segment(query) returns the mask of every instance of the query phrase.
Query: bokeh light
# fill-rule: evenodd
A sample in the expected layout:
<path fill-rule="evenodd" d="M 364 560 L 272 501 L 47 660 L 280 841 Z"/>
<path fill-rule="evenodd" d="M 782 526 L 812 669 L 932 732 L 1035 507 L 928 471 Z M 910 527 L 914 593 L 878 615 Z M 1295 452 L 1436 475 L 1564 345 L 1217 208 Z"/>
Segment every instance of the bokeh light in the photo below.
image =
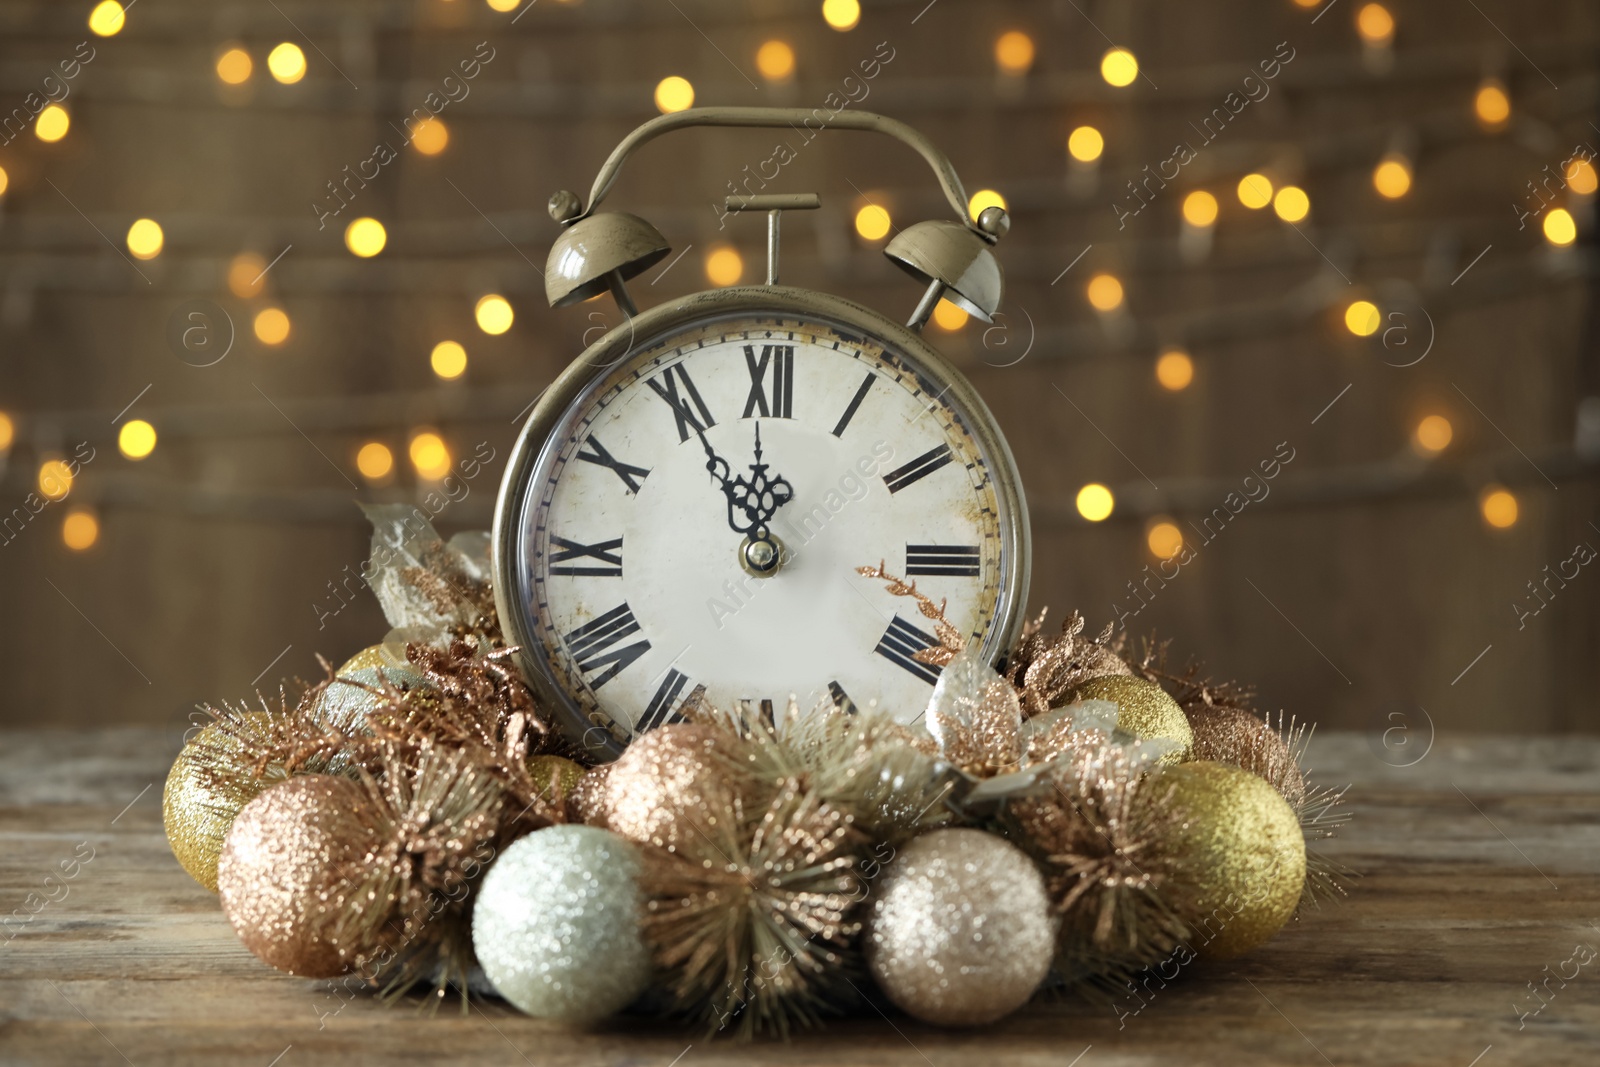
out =
<path fill-rule="evenodd" d="M 655 88 L 654 99 L 656 107 L 664 114 L 682 111 L 692 106 L 695 98 L 695 92 L 692 84 L 687 79 L 673 74 L 660 80 Z"/>
<path fill-rule="evenodd" d="M 356 460 L 357 469 L 365 479 L 374 481 L 386 478 L 393 470 L 393 454 L 388 446 L 380 442 L 372 441 L 364 444 L 357 453 Z"/>
<path fill-rule="evenodd" d="M 284 84 L 293 84 L 299 82 L 305 75 L 307 67 L 304 53 L 297 45 L 284 41 L 272 49 L 267 58 L 267 66 L 274 79 Z"/>
<path fill-rule="evenodd" d="M 1504 85 L 1496 79 L 1487 79 L 1479 85 L 1474 98 L 1474 112 L 1480 124 L 1489 129 L 1494 129 L 1504 124 L 1510 116 L 1511 108 L 1508 94 Z"/>
<path fill-rule="evenodd" d="M 1511 527 L 1518 521 L 1519 507 L 1517 499 L 1511 492 L 1503 487 L 1491 486 L 1480 495 L 1479 505 L 1481 514 L 1485 522 L 1492 527 L 1502 529 Z"/>
<path fill-rule="evenodd" d="M 9 176 L 3 167 L 0 167 L 0 196 L 3 196 L 9 184 Z"/>
<path fill-rule="evenodd" d="M 164 234 L 159 224 L 152 219 L 140 218 L 131 225 L 126 236 L 126 242 L 129 252 L 135 257 L 141 260 L 150 260 L 159 255 L 164 245 Z"/>
<path fill-rule="evenodd" d="M 974 220 L 978 219 L 983 210 L 991 206 L 997 206 L 1003 209 L 1007 209 L 1007 203 L 1005 199 L 998 191 L 991 189 L 980 189 L 969 198 L 969 215 Z"/>
<path fill-rule="evenodd" d="M 1181 391 L 1190 385 L 1194 376 L 1194 367 L 1192 357 L 1186 352 L 1180 349 L 1167 349 L 1157 358 L 1155 371 L 1158 382 L 1163 388 L 1173 392 Z"/>
<path fill-rule="evenodd" d="M 0 455 L 9 451 L 13 443 L 15 435 L 15 423 L 8 413 L 0 412 Z"/>
<path fill-rule="evenodd" d="M 1453 426 L 1444 415 L 1430 414 L 1419 421 L 1413 433 L 1413 445 L 1420 453 L 1432 455 L 1442 451 L 1450 444 L 1453 437 Z"/>
<path fill-rule="evenodd" d="M 35 120 L 34 129 L 36 137 L 41 141 L 54 144 L 64 138 L 69 130 L 71 123 L 70 113 L 61 104 L 50 104 L 41 111 Z"/>
<path fill-rule="evenodd" d="M 1020 75 L 1026 73 L 1034 62 L 1035 54 L 1035 46 L 1031 37 L 1022 31 L 1012 30 L 1001 35 L 995 42 L 994 51 L 995 62 L 1001 72 L 1011 75 Z"/>
<path fill-rule="evenodd" d="M 1569 188 L 1573 193 L 1586 196 L 1595 193 L 1597 186 L 1597 173 L 1592 163 L 1587 160 L 1575 159 L 1565 169 L 1564 175 Z M 0 184 L 0 191 L 3 191 L 3 184 Z"/>
<path fill-rule="evenodd" d="M 795 54 L 792 47 L 783 40 L 773 39 L 765 42 L 759 47 L 756 56 L 757 69 L 763 78 L 772 81 L 779 81 L 787 79 L 793 75 L 795 67 Z"/>
<path fill-rule="evenodd" d="M 1570 244 L 1576 239 L 1577 229 L 1575 221 L 1570 212 L 1563 208 L 1555 208 L 1546 213 L 1543 222 L 1543 233 L 1550 243 L 1557 246 L 1565 246 Z"/>
<path fill-rule="evenodd" d="M 436 117 L 431 117 L 418 124 L 413 132 L 410 145 L 425 156 L 435 156 L 444 151 L 449 141 L 449 130 L 443 120 Z"/>
<path fill-rule="evenodd" d="M 69 549 L 75 551 L 84 551 L 92 547 L 98 540 L 100 528 L 98 520 L 92 511 L 82 508 L 74 508 L 67 513 L 63 520 L 61 531 L 63 544 Z"/>
<path fill-rule="evenodd" d="M 511 327 L 514 321 L 514 310 L 506 298 L 498 294 L 491 293 L 480 298 L 475 305 L 474 314 L 477 325 L 484 332 L 491 335 L 500 335 L 506 333 Z"/>
<path fill-rule="evenodd" d="M 379 254 L 387 244 L 386 228 L 377 220 L 370 217 L 362 217 L 354 220 L 346 227 L 344 237 L 345 243 L 350 252 L 361 258 L 370 258 Z"/>
<path fill-rule="evenodd" d="M 1074 129 L 1068 137 L 1068 151 L 1073 158 L 1084 163 L 1092 162 L 1100 158 L 1104 149 L 1104 137 L 1097 128 L 1089 125 L 1083 125 Z"/>
<path fill-rule="evenodd" d="M 1404 196 L 1410 189 L 1412 182 L 1412 170 L 1409 162 L 1403 155 L 1391 154 L 1383 158 L 1374 169 L 1372 178 L 1373 186 L 1380 195 L 1389 199 L 1397 199 Z"/>
<path fill-rule="evenodd" d="M 88 26 L 95 35 L 103 37 L 113 36 L 122 30 L 125 24 L 125 12 L 123 6 L 115 0 L 102 0 L 91 11 L 87 21 Z"/>
<path fill-rule="evenodd" d="M 1088 283 L 1086 289 L 1087 298 L 1093 307 L 1102 312 L 1114 310 L 1123 303 L 1124 293 L 1122 282 L 1112 274 L 1102 272 L 1093 276 Z"/>
<path fill-rule="evenodd" d="M 1254 210 L 1266 207 L 1273 200 L 1273 185 L 1269 178 L 1259 173 L 1252 173 L 1244 176 L 1238 183 L 1237 194 L 1240 203 L 1247 208 Z"/>
<path fill-rule="evenodd" d="M 721 287 L 734 285 L 742 278 L 744 267 L 743 260 L 736 248 L 726 245 L 712 247 L 707 254 L 704 267 L 706 277 L 711 284 Z"/>
<path fill-rule="evenodd" d="M 851 30 L 859 23 L 861 12 L 859 0 L 825 0 L 820 7 L 824 21 L 832 28 L 842 32 Z"/>
<path fill-rule="evenodd" d="M 1309 214 L 1310 204 L 1308 195 L 1301 188 L 1291 185 L 1279 189 L 1273 199 L 1273 208 L 1278 217 L 1287 222 L 1294 223 L 1302 220 Z"/>
<path fill-rule="evenodd" d="M 1194 227 L 1208 227 L 1214 224 L 1218 216 L 1219 206 L 1215 196 L 1208 191 L 1196 190 L 1187 195 L 1182 204 L 1182 213 L 1185 221 Z"/>
<path fill-rule="evenodd" d="M 1100 67 L 1102 78 L 1113 87 L 1127 87 L 1138 77 L 1139 67 L 1136 57 L 1127 49 L 1114 47 L 1103 55 Z"/>
<path fill-rule="evenodd" d="M 123 455 L 132 460 L 142 460 L 152 453 L 157 443 L 157 434 L 155 428 L 147 421 L 140 419 L 133 419 L 124 423 L 118 432 L 118 447 Z"/>
<path fill-rule="evenodd" d="M 249 80 L 253 74 L 254 65 L 249 53 L 239 47 L 231 47 L 224 51 L 218 58 L 215 66 L 216 74 L 221 81 L 229 85 L 240 85 Z"/>
<path fill-rule="evenodd" d="M 283 309 L 276 307 L 267 307 L 257 313 L 253 322 L 253 330 L 258 340 L 265 345 L 272 346 L 282 345 L 289 337 L 291 332 L 290 318 Z"/>
<path fill-rule="evenodd" d="M 429 480 L 438 480 L 450 471 L 451 459 L 449 448 L 437 433 L 430 431 L 423 431 L 415 434 L 410 441 L 409 456 L 413 466 L 419 476 Z"/>
<path fill-rule="evenodd" d="M 1363 299 L 1354 301 L 1347 306 L 1344 315 L 1344 322 L 1348 330 L 1353 334 L 1360 337 L 1367 337 L 1377 332 L 1381 322 L 1381 315 L 1375 303 Z"/>
<path fill-rule="evenodd" d="M 434 346 L 430 355 L 430 365 L 434 373 L 439 377 L 446 380 L 451 380 L 461 377 L 467 366 L 467 354 L 464 346 L 454 340 L 444 340 Z"/>
<path fill-rule="evenodd" d="M 40 466 L 37 477 L 37 484 L 40 494 L 52 501 L 64 499 L 72 489 L 73 473 L 67 463 L 58 458 L 52 458 L 44 461 Z"/>
<path fill-rule="evenodd" d="M 1389 10 L 1380 3 L 1367 3 L 1358 10 L 1356 23 L 1358 31 L 1364 42 L 1370 45 L 1381 45 L 1392 40 L 1395 30 L 1395 20 Z"/>
<path fill-rule="evenodd" d="M 890 231 L 893 224 L 887 209 L 875 204 L 867 204 L 859 209 L 854 220 L 855 229 L 862 238 L 871 241 L 882 240 Z"/>
<path fill-rule="evenodd" d="M 264 273 L 268 265 L 264 258 L 254 253 L 244 252 L 235 256 L 230 262 L 227 274 L 227 283 L 230 291 L 241 300 L 259 295 L 265 285 Z"/>
<path fill-rule="evenodd" d="M 1100 483 L 1090 483 L 1083 486 L 1077 494 L 1075 503 L 1080 516 L 1092 522 L 1103 521 L 1114 512 L 1114 498 L 1110 489 Z"/>
<path fill-rule="evenodd" d="M 954 332 L 964 327 L 969 320 L 970 314 L 963 308 L 947 300 L 940 300 L 935 307 L 933 314 L 933 320 L 938 327 L 948 332 Z"/>
<path fill-rule="evenodd" d="M 1183 548 L 1184 540 L 1181 529 L 1169 517 L 1159 517 L 1148 525 L 1146 533 L 1146 544 L 1152 555 L 1161 560 L 1168 560 L 1178 555 Z"/>

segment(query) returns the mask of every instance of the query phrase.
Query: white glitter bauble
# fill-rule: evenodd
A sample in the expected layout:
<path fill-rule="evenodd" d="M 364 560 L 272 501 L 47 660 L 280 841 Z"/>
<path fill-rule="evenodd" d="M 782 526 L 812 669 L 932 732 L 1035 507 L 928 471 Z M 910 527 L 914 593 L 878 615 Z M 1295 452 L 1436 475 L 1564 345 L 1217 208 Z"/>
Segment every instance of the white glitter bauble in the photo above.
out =
<path fill-rule="evenodd" d="M 561 825 L 539 830 L 512 843 L 488 870 L 473 910 L 473 944 L 483 970 L 500 994 L 528 1015 L 571 1023 L 591 1022 L 615 1013 L 630 1004 L 648 985 L 651 961 L 639 927 L 638 857 L 633 845 L 609 831 L 578 825 Z"/>
<path fill-rule="evenodd" d="M 996 1020 L 1026 1003 L 1046 975 L 1052 959 L 1056 929 L 1043 879 L 1030 857 L 1000 837 L 975 829 L 948 829 L 925 834 L 908 844 L 886 869 L 871 910 L 865 942 L 867 963 L 879 987 L 904 1011 L 927 1022 L 948 1026 L 978 1025 Z"/>

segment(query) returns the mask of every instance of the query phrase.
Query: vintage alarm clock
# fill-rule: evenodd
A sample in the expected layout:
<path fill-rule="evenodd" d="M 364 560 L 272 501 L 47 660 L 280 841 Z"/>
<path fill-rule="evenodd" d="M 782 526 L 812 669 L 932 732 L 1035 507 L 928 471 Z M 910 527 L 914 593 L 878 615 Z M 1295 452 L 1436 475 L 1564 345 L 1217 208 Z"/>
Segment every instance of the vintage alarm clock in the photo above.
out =
<path fill-rule="evenodd" d="M 991 248 L 1010 225 L 998 206 L 970 221 L 962 186 L 950 162 L 921 134 L 897 120 L 866 112 L 841 112 L 828 128 L 888 133 L 916 149 L 934 170 L 955 218 L 918 222 L 891 239 L 884 254 L 926 287 L 906 326 L 836 295 L 777 284 L 780 213 L 817 207 L 814 194 L 729 197 L 728 211 L 763 211 L 769 223 L 767 284 L 700 292 L 639 313 L 624 283 L 669 254 L 658 229 L 636 215 L 595 211 L 631 152 L 658 135 L 689 126 L 799 128 L 810 112 L 776 108 L 702 108 L 661 116 L 628 134 L 600 169 L 586 207 L 565 190 L 551 197 L 550 214 L 565 227 L 550 253 L 545 287 L 552 307 L 568 306 L 609 290 L 628 319 L 582 353 L 541 396 L 521 433 L 499 492 L 493 530 L 494 590 L 506 638 L 520 648 L 521 667 L 572 741 L 598 759 L 616 755 L 637 734 L 680 719 L 686 701 L 702 699 L 723 707 L 797 698 L 803 708 L 830 700 L 849 710 L 874 702 L 908 723 L 921 717 L 940 670 L 914 658 L 936 638 L 915 604 L 856 572 L 880 561 L 938 602 L 991 662 L 1009 647 L 1020 625 L 1030 567 L 1029 521 L 1013 457 L 994 418 L 963 376 L 920 335 L 941 297 L 988 322 L 1001 301 L 1002 275 Z"/>

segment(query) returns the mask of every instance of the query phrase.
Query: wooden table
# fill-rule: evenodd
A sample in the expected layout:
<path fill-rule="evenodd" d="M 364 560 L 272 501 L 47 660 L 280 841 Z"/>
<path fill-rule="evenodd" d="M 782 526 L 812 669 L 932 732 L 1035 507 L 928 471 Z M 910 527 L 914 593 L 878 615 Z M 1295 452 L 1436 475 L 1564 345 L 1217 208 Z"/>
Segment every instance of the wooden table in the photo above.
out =
<path fill-rule="evenodd" d="M 92 734 L 0 733 L 0 914 L 29 914 L 28 893 L 59 897 L 0 935 L 0 1064 L 245 1064 L 290 1067 L 313 1063 L 670 1064 L 1028 1064 L 1089 1067 L 1149 1063 L 1547 1065 L 1600 1063 L 1600 959 L 1579 968 L 1573 949 L 1600 942 L 1600 740 L 1441 740 L 1415 765 L 1356 734 L 1324 736 L 1313 749 L 1318 781 L 1350 783 L 1355 821 L 1333 851 L 1363 873 L 1348 902 L 1313 913 L 1247 959 L 1195 970 L 1121 1022 L 1112 1010 L 1071 1000 L 1040 1003 L 988 1030 L 945 1032 L 900 1016 L 851 1019 L 785 1044 L 737 1045 L 634 1020 L 579 1034 L 527 1019 L 497 1002 L 430 1018 L 361 998 L 341 1005 L 320 983 L 278 976 L 237 944 L 213 896 L 190 881 L 167 851 L 159 796 L 178 738 L 149 730 Z M 75 878 L 45 886 L 61 860 L 81 860 Z M 1547 982 L 1543 1009 L 1529 987 Z"/>

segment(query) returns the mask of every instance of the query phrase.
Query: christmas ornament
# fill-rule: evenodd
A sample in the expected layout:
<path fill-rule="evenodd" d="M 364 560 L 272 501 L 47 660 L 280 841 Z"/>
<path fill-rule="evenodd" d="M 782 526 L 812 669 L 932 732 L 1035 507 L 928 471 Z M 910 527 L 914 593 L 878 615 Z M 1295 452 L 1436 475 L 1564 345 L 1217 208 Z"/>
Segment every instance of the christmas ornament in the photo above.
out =
<path fill-rule="evenodd" d="M 614 762 L 606 775 L 598 804 L 601 815 L 595 822 L 633 841 L 650 843 L 673 851 L 689 838 L 714 830 L 717 811 L 725 809 L 731 785 L 726 775 L 717 773 L 716 732 L 708 724 L 688 723 L 662 726 L 640 737 Z"/>
<path fill-rule="evenodd" d="M 592 827 L 557 825 L 523 837 L 505 849 L 485 876 L 473 912 L 473 943 L 485 974 L 503 996 L 529 1015 L 570 1023 L 587 1023 L 619 1011 L 644 991 L 649 979 L 650 955 L 640 933 L 639 862 L 636 847 L 617 835 Z"/>
<path fill-rule="evenodd" d="M 381 689 L 386 684 L 402 692 L 420 688 L 425 684 L 422 675 L 407 663 L 394 664 L 392 656 L 384 645 L 374 645 L 359 653 L 336 671 L 334 679 L 325 687 L 317 706 L 317 713 L 334 728 L 347 732 L 357 733 L 365 729 L 368 715 L 382 703 Z"/>
<path fill-rule="evenodd" d="M 402 504 L 361 505 L 373 528 L 369 565 L 362 574 L 377 598 L 391 627 L 390 642 L 446 646 L 459 639 L 469 638 L 473 644 L 498 642 L 500 633 L 490 585 L 489 538 L 484 531 L 461 532 L 446 543 L 416 507 Z"/>
<path fill-rule="evenodd" d="M 529 757 L 527 763 L 530 776 L 539 796 L 553 804 L 559 803 L 564 806 L 569 803 L 580 781 L 586 773 L 585 768 L 570 759 L 553 755 L 535 755 Z"/>
<path fill-rule="evenodd" d="M 907 845 L 886 869 L 871 908 L 865 939 L 867 963 L 879 986 L 900 1008 L 925 1021 L 946 1026 L 977 1025 L 998 1019 L 1026 1002 L 1048 972 L 1056 932 L 1043 879 L 1032 861 L 1015 846 L 992 834 L 972 829 L 947 829 L 926 834 Z"/>
<path fill-rule="evenodd" d="M 218 886 L 223 908 L 241 941 L 253 954 L 275 968 L 303 977 L 329 977 L 343 973 L 357 960 L 341 948 L 335 930 L 343 909 L 342 887 L 364 856 L 377 842 L 374 814 L 366 791 L 354 780 L 325 775 L 306 775 L 276 784 L 246 805 L 230 828 L 218 865 Z"/>
<path fill-rule="evenodd" d="M 1198 705 L 1186 711 L 1194 735 L 1193 758 L 1235 765 L 1268 781 L 1291 806 L 1297 806 L 1305 797 L 1305 781 L 1299 766 L 1283 736 L 1252 713 L 1237 707 Z"/>
<path fill-rule="evenodd" d="M 1202 955 L 1220 959 L 1236 956 L 1268 940 L 1292 916 L 1300 899 L 1306 875 L 1305 842 L 1293 810 L 1266 781 L 1238 767 L 1199 760 L 1167 769 L 1140 790 L 1169 804 L 1179 817 L 1156 842 L 1164 857 L 1169 899 L 1189 929 L 1188 944 Z"/>
<path fill-rule="evenodd" d="M 1180 707 L 1158 684 L 1139 677 L 1113 675 L 1093 678 L 1076 687 L 1071 694 L 1073 700 L 1108 700 L 1118 706 L 1117 728 L 1141 739 L 1166 739 L 1177 746 L 1156 761 L 1162 765 L 1172 765 L 1189 758 L 1193 740 L 1192 730 Z"/>
<path fill-rule="evenodd" d="M 241 765 L 239 744 L 214 723 L 207 725 L 181 750 L 168 774 L 163 795 L 163 820 L 169 844 L 180 864 L 196 881 L 213 892 L 217 892 L 217 866 L 226 836 L 238 812 L 264 789 L 283 778 L 281 771 L 258 779 Z"/>
<path fill-rule="evenodd" d="M 1085 621 L 1079 612 L 1073 612 L 1064 620 L 1060 634 L 1052 637 L 1043 634 L 1043 623 L 1047 609 L 1025 623 L 1021 636 L 1007 661 L 1007 676 L 1018 689 L 1026 716 L 1039 716 L 1066 703 L 1072 690 L 1092 678 L 1110 675 L 1130 675 L 1132 670 L 1110 645 L 1113 625 L 1109 623 L 1095 639 L 1082 637 Z"/>

